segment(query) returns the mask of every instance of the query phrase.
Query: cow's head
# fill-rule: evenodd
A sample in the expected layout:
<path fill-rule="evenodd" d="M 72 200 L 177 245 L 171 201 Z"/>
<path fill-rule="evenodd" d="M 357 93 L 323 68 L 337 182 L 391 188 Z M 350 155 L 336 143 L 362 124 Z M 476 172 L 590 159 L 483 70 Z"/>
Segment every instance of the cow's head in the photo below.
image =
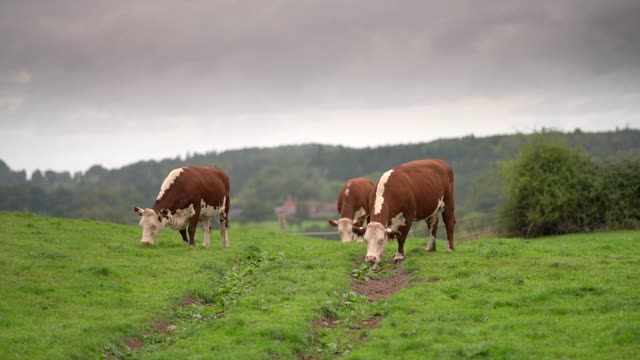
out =
<path fill-rule="evenodd" d="M 162 228 L 165 226 L 167 220 L 166 217 L 167 214 L 163 214 L 163 211 L 159 214 L 152 209 L 142 209 L 137 207 L 133 210 L 141 217 L 139 225 L 143 228 L 143 235 L 141 241 L 141 243 L 153 245 L 157 236 Z"/>
<path fill-rule="evenodd" d="M 353 240 L 353 236 L 354 234 L 352 229 L 353 227 L 353 221 L 348 218 L 341 218 L 338 220 L 329 220 L 329 224 L 337 228 L 339 234 L 341 238 L 342 242 L 349 242 Z"/>
<path fill-rule="evenodd" d="M 364 236 L 364 239 L 367 245 L 366 261 L 370 263 L 379 263 L 381 259 L 384 250 L 389 240 L 399 237 L 401 233 L 399 231 L 384 227 L 383 225 L 377 222 L 371 222 L 365 227 L 353 226 L 353 232 L 360 236 Z"/>

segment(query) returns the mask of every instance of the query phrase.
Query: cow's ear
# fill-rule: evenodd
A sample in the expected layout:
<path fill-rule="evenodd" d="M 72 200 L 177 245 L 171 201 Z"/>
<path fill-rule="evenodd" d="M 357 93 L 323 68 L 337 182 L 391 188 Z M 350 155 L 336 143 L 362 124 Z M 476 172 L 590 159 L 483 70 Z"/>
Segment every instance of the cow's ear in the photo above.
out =
<path fill-rule="evenodd" d="M 386 229 L 386 232 L 390 240 L 391 239 L 395 239 L 399 237 L 400 237 L 401 233 L 400 231 L 390 229 Z"/>
<path fill-rule="evenodd" d="M 352 229 L 353 233 L 359 236 L 363 236 L 365 232 L 366 228 L 365 227 L 357 226 L 352 226 Z"/>
<path fill-rule="evenodd" d="M 134 210 L 139 216 L 142 216 L 144 212 L 144 210 L 138 207 L 135 207 Z"/>
<path fill-rule="evenodd" d="M 338 225 L 337 221 L 335 220 L 328 220 L 328 223 L 332 226 L 337 227 Z"/>

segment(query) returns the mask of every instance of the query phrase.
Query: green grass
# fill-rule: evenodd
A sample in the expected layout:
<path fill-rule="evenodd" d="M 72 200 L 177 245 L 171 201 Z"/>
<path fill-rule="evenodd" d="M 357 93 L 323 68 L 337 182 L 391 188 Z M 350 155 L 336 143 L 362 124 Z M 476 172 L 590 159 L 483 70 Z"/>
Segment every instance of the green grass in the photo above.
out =
<path fill-rule="evenodd" d="M 299 223 L 295 223 L 287 222 L 286 231 L 292 233 L 312 231 L 325 231 L 329 232 L 334 231 L 336 234 L 335 239 L 339 239 L 336 229 L 328 224 L 328 219 L 324 220 L 304 220 Z M 258 222 L 248 222 L 242 225 L 248 227 L 263 230 L 279 231 L 280 226 L 278 221 L 262 221 Z"/>
<path fill-rule="evenodd" d="M 617 232 L 573 235 L 532 240 L 496 239 L 457 243 L 455 254 L 443 253 L 444 242 L 439 240 L 438 253 L 425 253 L 426 239 L 408 239 L 404 268 L 411 276 L 411 284 L 390 298 L 372 303 L 350 291 L 355 280 L 377 275 L 361 267 L 365 244 L 311 239 L 282 233 L 231 226 L 231 247 L 223 250 L 217 232 L 213 232 L 211 249 L 184 247 L 178 232 L 164 230 L 154 248 L 140 245 L 140 228 L 88 221 L 51 218 L 19 213 L 0 213 L 0 268 L 0 359 L 72 359 L 76 358 L 191 359 L 295 359 L 304 357 L 357 359 L 392 358 L 639 358 L 640 348 L 640 232 Z M 315 328 L 312 323 L 327 317 L 336 321 L 335 328 Z M 378 328 L 364 329 L 358 325 L 376 316 L 381 318 Z M 142 347 L 132 352 L 124 343 L 134 338 Z M 384 261 L 390 264 L 396 244 L 389 244 Z M 158 323 L 169 324 L 170 331 L 153 330 Z M 184 299 L 194 300 L 183 306 Z"/>
<path fill-rule="evenodd" d="M 563 358 L 639 358 L 640 352 L 640 253 L 638 232 L 613 232 L 609 233 L 582 234 L 533 240 L 499 239 L 460 243 L 455 254 L 426 254 L 420 249 L 412 246 L 407 255 L 406 267 L 413 275 L 412 286 L 396 294 L 385 305 L 389 315 L 371 335 L 366 345 L 356 348 L 346 359 L 390 358 L 401 353 L 403 358 L 514 358 L 518 359 Z"/>

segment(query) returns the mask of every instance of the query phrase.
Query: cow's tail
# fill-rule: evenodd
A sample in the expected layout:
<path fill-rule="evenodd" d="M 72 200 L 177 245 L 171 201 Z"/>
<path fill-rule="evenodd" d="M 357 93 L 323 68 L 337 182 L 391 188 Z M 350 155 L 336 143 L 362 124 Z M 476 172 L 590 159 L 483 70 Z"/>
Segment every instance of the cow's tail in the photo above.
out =
<path fill-rule="evenodd" d="M 229 219 L 230 201 L 230 193 L 228 192 L 227 191 L 226 196 L 227 201 L 225 202 L 225 206 L 224 213 L 225 213 L 223 221 L 226 228 L 227 229 L 231 228 L 230 227 Z"/>

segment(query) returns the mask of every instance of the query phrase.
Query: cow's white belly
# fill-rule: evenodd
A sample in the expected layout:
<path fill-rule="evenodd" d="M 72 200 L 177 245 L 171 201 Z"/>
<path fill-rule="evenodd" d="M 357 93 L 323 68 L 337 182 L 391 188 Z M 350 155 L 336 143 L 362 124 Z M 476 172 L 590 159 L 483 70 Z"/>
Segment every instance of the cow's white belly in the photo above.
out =
<path fill-rule="evenodd" d="M 175 214 L 169 214 L 168 219 L 168 225 L 175 230 L 182 230 L 186 228 L 188 224 L 190 218 L 195 214 L 195 210 L 192 204 L 188 208 L 184 209 L 178 209 Z"/>
<path fill-rule="evenodd" d="M 224 208 L 224 202 L 223 200 L 223 204 L 219 206 L 215 206 L 207 204 L 204 200 L 201 200 L 201 206 L 200 219 L 201 221 L 205 221 L 220 215 Z"/>
<path fill-rule="evenodd" d="M 175 230 L 181 230 L 186 228 L 191 217 L 195 214 L 195 210 L 192 204 L 188 208 L 176 210 L 175 214 L 170 214 L 168 217 L 168 225 Z M 224 213 L 226 198 L 225 196 L 222 204 L 215 206 L 207 204 L 204 200 L 201 199 L 199 221 L 208 221 L 215 217 L 219 216 Z"/>

